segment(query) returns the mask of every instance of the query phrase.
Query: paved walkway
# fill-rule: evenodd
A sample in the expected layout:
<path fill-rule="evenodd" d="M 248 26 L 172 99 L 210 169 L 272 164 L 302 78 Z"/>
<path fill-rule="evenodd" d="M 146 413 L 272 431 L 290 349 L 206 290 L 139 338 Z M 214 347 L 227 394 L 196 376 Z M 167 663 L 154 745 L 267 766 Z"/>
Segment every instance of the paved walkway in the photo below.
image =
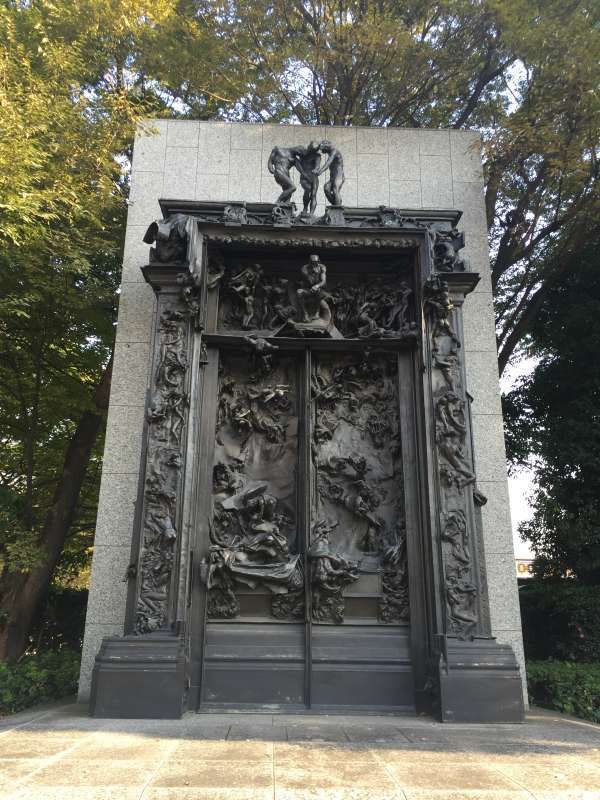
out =
<path fill-rule="evenodd" d="M 427 720 L 408 717 L 299 716 L 234 714 L 226 715 L 188 715 L 181 721 L 91 720 L 82 706 L 72 705 L 46 709 L 0 721 L 0 798 L 14 800 L 463 800 L 600 800 L 600 726 L 537 710 L 529 715 L 526 725 L 443 725 Z"/>

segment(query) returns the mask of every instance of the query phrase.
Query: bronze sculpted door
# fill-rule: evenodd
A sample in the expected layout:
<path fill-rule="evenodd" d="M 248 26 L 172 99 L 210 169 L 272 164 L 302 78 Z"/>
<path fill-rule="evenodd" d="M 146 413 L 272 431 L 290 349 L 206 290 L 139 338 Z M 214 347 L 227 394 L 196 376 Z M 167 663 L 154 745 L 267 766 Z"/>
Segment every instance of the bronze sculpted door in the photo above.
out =
<path fill-rule="evenodd" d="M 343 180 L 340 152 L 327 143 L 331 172 L 324 216 L 298 215 L 282 197 L 276 205 L 162 200 L 164 219 L 150 225 L 144 241 L 155 244 L 143 273 L 156 293 L 157 311 L 128 592 L 126 635 L 105 637 L 94 668 L 92 707 L 96 716 L 177 716 L 190 708 L 412 709 L 450 721 L 514 722 L 523 720 L 521 681 L 514 652 L 491 635 L 481 512 L 486 500 L 476 483 L 463 346 L 462 304 L 480 279 L 460 254 L 465 238 L 456 228 L 461 213 L 447 210 L 408 212 L 390 208 L 340 208 L 339 193 Z M 273 170 L 285 193 L 292 162 L 304 148 L 275 148 Z"/>
<path fill-rule="evenodd" d="M 207 318 L 202 444 L 211 455 L 201 479 L 198 502 L 208 521 L 199 549 L 205 553 L 196 594 L 204 597 L 203 614 L 193 616 L 192 653 L 199 675 L 201 706 L 258 706 L 334 708 L 413 708 L 414 692 L 409 642 L 410 631 L 401 422 L 403 385 L 399 373 L 409 374 L 415 327 L 408 262 L 399 255 L 354 264 L 332 254 L 325 265 L 317 253 L 299 252 L 285 259 L 263 252 L 247 257 L 215 253 L 210 263 Z"/>

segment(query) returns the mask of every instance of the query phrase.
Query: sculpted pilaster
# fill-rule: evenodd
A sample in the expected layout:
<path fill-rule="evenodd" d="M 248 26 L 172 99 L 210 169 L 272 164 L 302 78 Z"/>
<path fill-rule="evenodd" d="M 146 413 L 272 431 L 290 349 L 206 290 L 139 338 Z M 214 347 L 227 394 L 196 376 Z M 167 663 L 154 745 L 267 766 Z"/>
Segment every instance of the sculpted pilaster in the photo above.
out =
<path fill-rule="evenodd" d="M 138 635 L 173 630 L 178 617 L 177 596 L 178 573 L 186 555 L 181 540 L 184 512 L 184 475 L 189 455 L 187 442 L 192 364 L 199 362 L 195 351 L 202 352 L 203 279 L 202 264 L 202 244 L 195 221 L 184 215 L 176 215 L 149 226 L 144 241 L 156 244 L 150 251 L 150 263 L 145 269 L 145 276 L 156 292 L 158 305 L 154 344 L 154 357 L 148 396 L 144 474 L 139 516 L 138 553 L 127 572 L 134 585 L 131 630 Z"/>

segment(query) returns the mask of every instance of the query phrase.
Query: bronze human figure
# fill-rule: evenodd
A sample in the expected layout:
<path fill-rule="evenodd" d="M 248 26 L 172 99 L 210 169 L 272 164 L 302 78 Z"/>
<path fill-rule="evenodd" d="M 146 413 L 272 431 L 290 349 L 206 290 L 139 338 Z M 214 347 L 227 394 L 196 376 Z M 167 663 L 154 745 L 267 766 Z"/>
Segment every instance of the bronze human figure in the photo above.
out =
<path fill-rule="evenodd" d="M 320 320 L 326 325 L 331 321 L 331 311 L 325 299 L 326 294 L 324 288 L 326 283 L 327 273 L 325 265 L 321 262 L 318 255 L 312 254 L 309 258 L 309 262 L 301 268 L 302 286 L 297 291 L 297 295 L 301 318 L 301 322 L 308 323 Z"/>
<path fill-rule="evenodd" d="M 315 172 L 318 177 L 329 168 L 329 178 L 324 187 L 324 191 L 328 201 L 334 206 L 342 206 L 341 190 L 345 180 L 342 154 L 330 141 L 325 140 L 320 143 L 319 148 L 322 153 L 327 154 L 327 159 L 320 169 Z"/>
<path fill-rule="evenodd" d="M 283 190 L 277 199 L 277 203 L 288 203 L 291 197 L 297 188 L 290 176 L 290 171 L 294 166 L 298 167 L 299 160 L 306 152 L 306 148 L 299 146 L 284 148 L 276 146 L 271 152 L 268 162 L 268 169 Z"/>
<path fill-rule="evenodd" d="M 315 141 L 311 141 L 298 160 L 296 166 L 300 174 L 300 183 L 304 191 L 303 198 L 303 214 L 306 215 L 314 216 L 317 205 L 317 196 L 319 183 L 318 176 L 318 171 L 321 161 L 321 156 L 319 148 L 319 143 Z"/>

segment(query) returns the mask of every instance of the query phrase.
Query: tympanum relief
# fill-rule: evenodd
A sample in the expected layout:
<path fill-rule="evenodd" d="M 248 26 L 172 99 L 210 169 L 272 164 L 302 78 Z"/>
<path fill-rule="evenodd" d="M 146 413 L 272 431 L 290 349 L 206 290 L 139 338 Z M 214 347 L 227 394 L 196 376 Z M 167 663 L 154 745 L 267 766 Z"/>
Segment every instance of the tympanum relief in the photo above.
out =
<path fill-rule="evenodd" d="M 303 264 L 266 268 L 258 263 L 243 265 L 233 263 L 221 268 L 213 285 L 220 287 L 218 326 L 223 331 L 258 331 L 266 336 L 285 337 L 416 340 L 417 324 L 414 307 L 414 291 L 408 279 L 396 274 L 383 278 L 369 273 L 360 275 L 340 271 L 338 264 L 333 274 L 318 254 L 311 254 Z"/>

